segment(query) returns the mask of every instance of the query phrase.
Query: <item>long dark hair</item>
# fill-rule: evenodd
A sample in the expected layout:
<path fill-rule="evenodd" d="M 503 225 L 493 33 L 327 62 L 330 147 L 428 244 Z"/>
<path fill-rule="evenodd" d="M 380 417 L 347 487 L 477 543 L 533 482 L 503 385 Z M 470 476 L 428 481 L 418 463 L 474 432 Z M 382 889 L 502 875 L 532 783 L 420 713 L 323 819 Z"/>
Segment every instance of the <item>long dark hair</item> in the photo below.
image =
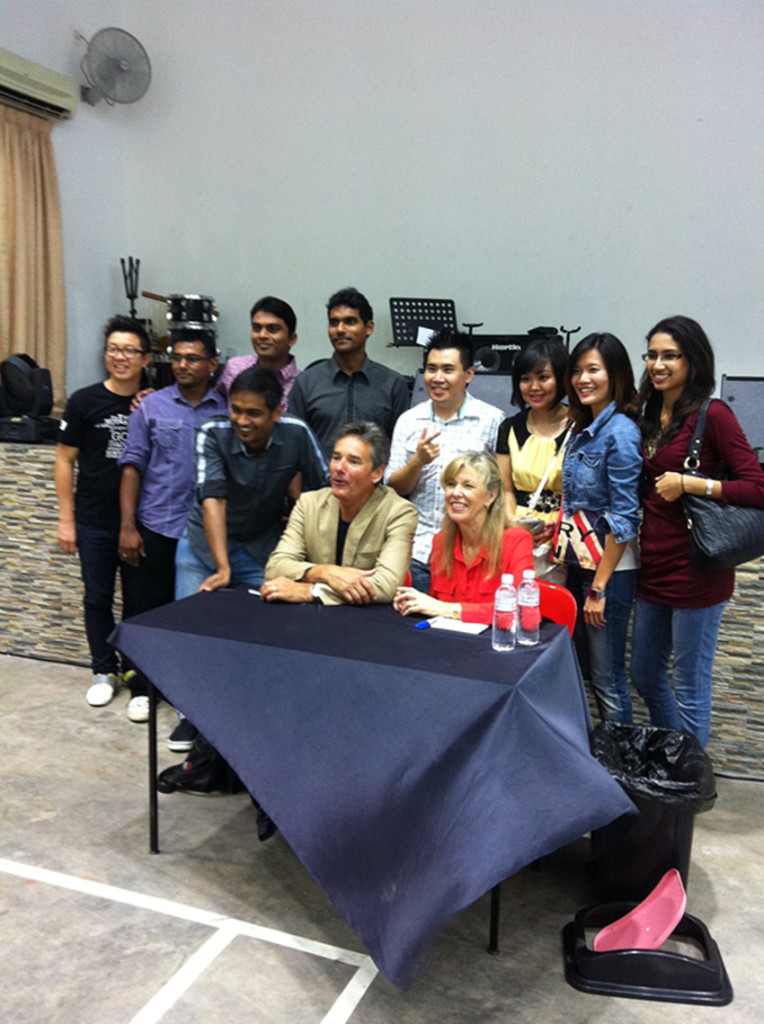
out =
<path fill-rule="evenodd" d="M 711 396 L 715 386 L 714 354 L 708 338 L 701 325 L 689 317 L 678 315 L 660 320 L 646 335 L 648 345 L 655 334 L 664 333 L 670 336 L 678 346 L 688 363 L 688 375 L 684 388 L 674 404 L 670 423 L 660 438 L 660 448 L 672 440 L 679 432 L 687 418 L 699 408 L 703 401 Z M 660 434 L 660 416 L 663 402 L 662 395 L 654 387 L 646 368 L 639 389 L 640 426 L 644 437 L 648 438 Z"/>
<path fill-rule="evenodd" d="M 585 353 L 593 349 L 600 353 L 608 375 L 610 388 L 611 398 L 615 403 L 616 411 L 636 419 L 637 405 L 637 396 L 631 363 L 627 352 L 622 342 L 611 333 L 593 333 L 580 340 L 569 356 L 565 374 L 565 385 L 568 396 L 570 415 L 574 422 L 574 433 L 579 433 L 592 423 L 593 415 L 591 408 L 583 405 L 571 383 L 572 372 L 580 357 Z"/>

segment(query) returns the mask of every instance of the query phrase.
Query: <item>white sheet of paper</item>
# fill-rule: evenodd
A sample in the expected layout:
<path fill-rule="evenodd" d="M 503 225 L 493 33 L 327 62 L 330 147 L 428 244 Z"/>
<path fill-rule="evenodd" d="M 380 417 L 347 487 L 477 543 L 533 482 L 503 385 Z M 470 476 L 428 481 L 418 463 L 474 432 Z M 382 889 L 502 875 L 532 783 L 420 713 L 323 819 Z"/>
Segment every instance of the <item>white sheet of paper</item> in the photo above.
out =
<path fill-rule="evenodd" d="M 437 616 L 429 620 L 429 624 L 430 628 L 441 629 L 475 635 L 479 634 L 488 629 L 487 625 L 479 623 L 467 623 L 442 616 Z"/>
<path fill-rule="evenodd" d="M 432 336 L 435 333 L 432 327 L 419 326 L 417 331 L 416 344 L 422 347 L 427 347 L 430 341 Z"/>

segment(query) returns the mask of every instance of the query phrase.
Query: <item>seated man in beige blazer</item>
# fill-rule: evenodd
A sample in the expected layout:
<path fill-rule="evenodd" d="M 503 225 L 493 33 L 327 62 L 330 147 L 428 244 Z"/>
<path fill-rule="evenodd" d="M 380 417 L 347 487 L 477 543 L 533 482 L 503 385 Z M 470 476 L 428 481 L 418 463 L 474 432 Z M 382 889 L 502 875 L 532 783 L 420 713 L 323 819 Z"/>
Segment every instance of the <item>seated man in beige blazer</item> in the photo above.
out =
<path fill-rule="evenodd" d="M 409 566 L 412 541 L 417 523 L 417 512 L 412 504 L 381 483 L 389 451 L 389 443 L 382 430 L 371 421 L 345 424 L 337 438 L 330 461 L 330 487 L 302 494 L 292 512 L 286 530 L 267 562 L 261 596 L 266 601 L 306 602 L 315 601 L 328 605 L 382 603 L 392 602 L 397 587 L 403 583 Z"/>

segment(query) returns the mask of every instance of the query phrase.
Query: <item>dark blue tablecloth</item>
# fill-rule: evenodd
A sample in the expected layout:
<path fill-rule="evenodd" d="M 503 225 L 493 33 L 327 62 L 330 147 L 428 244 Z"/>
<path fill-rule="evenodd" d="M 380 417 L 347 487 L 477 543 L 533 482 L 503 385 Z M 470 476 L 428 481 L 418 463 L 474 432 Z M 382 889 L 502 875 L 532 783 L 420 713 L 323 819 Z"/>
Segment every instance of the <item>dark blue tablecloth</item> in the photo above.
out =
<path fill-rule="evenodd" d="M 274 821 L 310 873 L 354 928 L 382 972 L 399 984 L 405 981 L 435 928 L 528 863 L 633 808 L 622 789 L 588 752 L 589 714 L 571 642 L 565 629 L 544 623 L 539 647 L 500 654 L 491 651 L 490 634 L 467 636 L 431 629 L 421 630 L 389 608 L 266 604 L 242 590 L 192 596 L 120 624 L 113 640 L 219 750 Z"/>

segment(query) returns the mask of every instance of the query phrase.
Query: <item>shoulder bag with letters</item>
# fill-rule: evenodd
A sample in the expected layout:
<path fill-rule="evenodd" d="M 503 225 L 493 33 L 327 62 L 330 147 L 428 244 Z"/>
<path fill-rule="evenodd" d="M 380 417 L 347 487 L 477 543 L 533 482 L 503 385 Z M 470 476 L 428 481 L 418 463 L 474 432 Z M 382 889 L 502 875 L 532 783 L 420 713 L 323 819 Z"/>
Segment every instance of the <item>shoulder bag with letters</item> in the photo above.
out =
<path fill-rule="evenodd" d="M 596 512 L 580 509 L 571 514 L 566 513 L 563 499 L 557 524 L 552 541 L 552 560 L 556 563 L 595 571 L 602 557 L 609 526 L 604 512 Z"/>

